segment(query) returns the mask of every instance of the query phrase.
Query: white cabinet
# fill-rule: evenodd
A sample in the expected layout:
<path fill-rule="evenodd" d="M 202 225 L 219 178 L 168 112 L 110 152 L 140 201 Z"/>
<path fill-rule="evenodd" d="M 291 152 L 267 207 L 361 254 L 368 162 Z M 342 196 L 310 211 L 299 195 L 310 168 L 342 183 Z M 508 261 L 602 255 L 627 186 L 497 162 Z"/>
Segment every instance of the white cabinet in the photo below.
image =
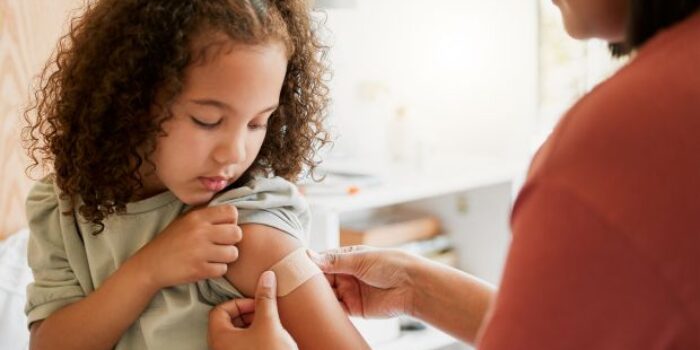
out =
<path fill-rule="evenodd" d="M 353 195 L 313 196 L 308 197 L 312 212 L 311 247 L 317 251 L 338 247 L 340 222 L 350 218 L 355 219 L 379 210 L 390 210 L 394 208 L 408 208 L 430 213 L 440 218 L 445 232 L 449 235 L 459 255 L 459 268 L 495 284 L 499 281 L 508 245 L 510 241 L 509 218 L 512 201 L 512 182 L 515 166 L 499 159 L 485 158 L 474 158 L 459 164 L 433 168 L 434 170 L 420 173 L 397 169 L 392 170 L 381 185 L 364 189 Z M 373 345 L 377 349 L 435 349 L 446 345 L 446 335 L 428 329 L 423 337 L 405 333 L 396 341 Z M 357 325 L 361 332 L 364 325 Z M 416 347 L 404 347 L 409 343 Z"/>

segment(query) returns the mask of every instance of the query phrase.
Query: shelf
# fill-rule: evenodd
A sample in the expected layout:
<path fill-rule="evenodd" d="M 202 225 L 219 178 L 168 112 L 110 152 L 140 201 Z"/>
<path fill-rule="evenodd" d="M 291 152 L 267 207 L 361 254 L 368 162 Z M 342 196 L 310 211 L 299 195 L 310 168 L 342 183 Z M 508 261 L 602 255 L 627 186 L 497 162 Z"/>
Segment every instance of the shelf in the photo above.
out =
<path fill-rule="evenodd" d="M 307 199 L 312 208 L 321 208 L 338 212 L 344 212 L 356 210 L 369 209 L 444 195 L 513 181 L 514 167 L 510 162 L 494 158 L 473 158 L 457 164 L 451 164 L 434 168 L 435 170 L 419 172 L 412 172 L 408 170 L 399 168 L 389 169 L 382 174 L 383 184 L 373 187 L 361 189 L 356 195 L 318 195 L 308 196 Z"/>

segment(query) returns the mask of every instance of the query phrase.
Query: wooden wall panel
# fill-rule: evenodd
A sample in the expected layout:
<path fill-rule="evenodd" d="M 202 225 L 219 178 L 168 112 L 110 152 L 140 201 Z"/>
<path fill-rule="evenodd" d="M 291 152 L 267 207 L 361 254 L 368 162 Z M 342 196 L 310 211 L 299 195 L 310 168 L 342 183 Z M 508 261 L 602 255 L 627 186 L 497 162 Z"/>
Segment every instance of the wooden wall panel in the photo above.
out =
<path fill-rule="evenodd" d="M 0 221 L 0 240 L 9 234 L 25 226 L 24 201 L 31 184 L 24 172 L 27 162 L 20 141 L 20 132 L 23 125 L 22 112 L 28 101 L 30 83 L 34 80 L 43 65 L 50 55 L 60 35 L 66 31 L 69 16 L 77 13 L 83 2 L 78 0 L 0 0 Z"/>

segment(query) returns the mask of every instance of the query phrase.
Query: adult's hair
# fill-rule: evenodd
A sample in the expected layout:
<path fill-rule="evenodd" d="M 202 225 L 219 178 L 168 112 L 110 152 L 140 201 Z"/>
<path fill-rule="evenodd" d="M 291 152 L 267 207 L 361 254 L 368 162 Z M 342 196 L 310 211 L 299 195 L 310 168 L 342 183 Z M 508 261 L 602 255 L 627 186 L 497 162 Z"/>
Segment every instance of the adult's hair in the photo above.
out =
<path fill-rule="evenodd" d="M 626 38 L 624 42 L 611 44 L 610 47 L 613 54 L 617 56 L 627 55 L 640 47 L 659 32 L 677 23 L 682 21 L 697 11 L 700 6 L 700 0 L 629 0 L 629 20 L 627 26 Z"/>
<path fill-rule="evenodd" d="M 89 2 L 82 15 L 72 20 L 69 33 L 60 40 L 55 53 L 45 66 L 32 104 L 25 114 L 28 124 L 24 131 L 25 146 L 33 162 L 29 169 L 40 164 L 51 173 L 54 183 L 85 219 L 97 226 L 97 233 L 103 229 L 102 221 L 109 215 L 126 210 L 126 203 L 133 201 L 143 184 L 139 170 L 155 149 L 157 137 L 163 136 L 162 124 L 172 117 L 170 107 L 183 88 L 185 68 L 207 59 L 209 50 L 230 43 L 257 45 L 280 40 L 286 47 L 289 60 L 280 98 L 280 104 L 269 120 L 265 139 L 258 156 L 246 175 L 257 173 L 274 174 L 293 181 L 304 168 L 314 169 L 316 148 L 329 140 L 322 123 L 327 103 L 326 67 L 322 59 L 327 49 L 317 40 L 306 0 L 100 0 Z M 224 43 L 207 41 L 224 35 Z"/>

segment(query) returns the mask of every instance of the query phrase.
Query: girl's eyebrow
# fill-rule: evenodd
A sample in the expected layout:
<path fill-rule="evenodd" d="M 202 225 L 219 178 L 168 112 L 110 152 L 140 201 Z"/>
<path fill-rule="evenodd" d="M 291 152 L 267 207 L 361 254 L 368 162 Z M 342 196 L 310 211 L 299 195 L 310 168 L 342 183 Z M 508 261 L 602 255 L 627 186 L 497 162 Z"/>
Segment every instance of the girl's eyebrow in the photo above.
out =
<path fill-rule="evenodd" d="M 212 99 L 194 99 L 189 101 L 199 105 L 206 106 L 211 106 L 215 107 L 219 109 L 231 111 L 232 107 L 229 105 L 221 101 Z"/>
<path fill-rule="evenodd" d="M 189 101 L 193 103 L 204 106 L 212 106 L 219 109 L 229 111 L 234 111 L 234 108 L 224 102 L 218 100 L 212 99 L 194 99 Z M 264 109 L 256 114 L 262 114 L 273 111 L 279 107 L 279 104 L 275 104 L 271 106 Z"/>

